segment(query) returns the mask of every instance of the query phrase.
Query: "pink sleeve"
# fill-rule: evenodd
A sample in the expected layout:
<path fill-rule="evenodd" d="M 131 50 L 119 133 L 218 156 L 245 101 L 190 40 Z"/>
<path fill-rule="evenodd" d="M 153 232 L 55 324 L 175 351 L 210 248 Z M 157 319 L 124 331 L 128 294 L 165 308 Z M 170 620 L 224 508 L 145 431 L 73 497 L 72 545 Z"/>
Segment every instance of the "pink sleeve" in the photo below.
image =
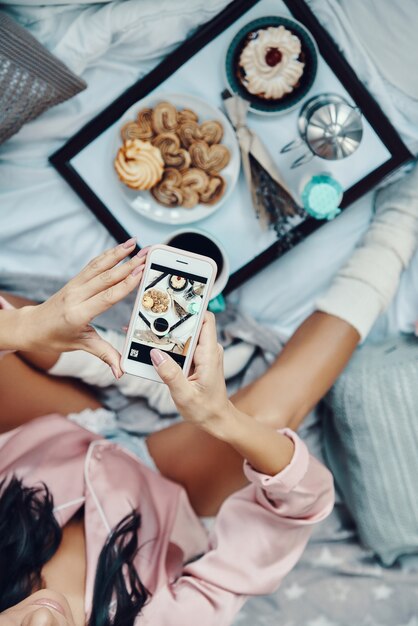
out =
<path fill-rule="evenodd" d="M 309 539 L 313 524 L 322 520 L 331 512 L 334 502 L 333 480 L 329 471 L 313 457 L 309 455 L 306 445 L 289 428 L 281 431 L 295 442 L 295 451 L 291 463 L 281 472 L 273 477 L 257 473 L 248 463 L 244 463 L 244 470 L 251 484 L 233 495 L 226 500 L 217 517 L 209 551 L 202 557 L 184 568 L 182 576 L 171 585 L 160 590 L 145 608 L 139 623 L 157 626 L 171 626 L 176 623 L 185 626 L 228 626 L 248 596 L 272 593 L 298 561 Z"/>
<path fill-rule="evenodd" d="M 0 310 L 3 309 L 13 309 L 16 307 L 14 307 L 4 298 L 0 296 Z M 0 349 L 0 359 L 7 354 L 13 352 L 13 350 L 9 350 L 1 351 Z"/>

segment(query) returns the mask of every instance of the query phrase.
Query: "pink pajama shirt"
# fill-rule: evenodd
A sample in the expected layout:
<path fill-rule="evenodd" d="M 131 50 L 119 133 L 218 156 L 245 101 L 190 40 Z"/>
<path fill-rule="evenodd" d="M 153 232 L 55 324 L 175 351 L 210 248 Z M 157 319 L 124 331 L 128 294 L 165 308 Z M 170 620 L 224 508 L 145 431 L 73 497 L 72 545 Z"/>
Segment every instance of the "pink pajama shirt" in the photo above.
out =
<path fill-rule="evenodd" d="M 107 441 L 58 415 L 50 415 L 33 421 L 0 437 L 0 479 L 15 472 L 28 486 L 44 481 L 53 495 L 57 520 L 63 527 L 81 506 L 85 507 L 85 526 L 87 569 L 85 605 L 86 617 L 90 612 L 98 557 L 111 529 L 134 508 L 140 512 L 142 520 L 139 536 L 140 549 L 135 562 L 140 578 L 153 595 L 138 618 L 138 625 L 161 626 L 225 626 L 230 624 L 248 596 L 273 592 L 296 563 L 303 552 L 313 527 L 331 512 L 334 500 L 333 480 L 329 471 L 308 453 L 308 449 L 295 433 L 288 429 L 281 431 L 295 443 L 294 455 L 289 465 L 275 476 L 262 475 L 244 461 L 244 471 L 251 484 L 227 498 L 217 517 L 213 531 L 208 535 L 191 507 L 184 489 L 145 466 L 126 449 Z"/>

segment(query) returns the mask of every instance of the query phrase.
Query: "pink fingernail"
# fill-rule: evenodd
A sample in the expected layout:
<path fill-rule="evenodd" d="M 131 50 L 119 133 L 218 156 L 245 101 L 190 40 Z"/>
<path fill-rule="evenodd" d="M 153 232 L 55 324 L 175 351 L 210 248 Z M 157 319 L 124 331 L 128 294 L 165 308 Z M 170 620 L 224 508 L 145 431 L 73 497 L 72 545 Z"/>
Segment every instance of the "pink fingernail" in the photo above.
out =
<path fill-rule="evenodd" d="M 144 267 L 143 265 L 139 265 L 131 272 L 131 276 L 136 276 L 143 271 Z"/>
<path fill-rule="evenodd" d="M 152 349 L 150 353 L 150 356 L 153 364 L 157 367 L 167 359 L 167 355 L 160 351 L 156 349 Z"/>
<path fill-rule="evenodd" d="M 140 258 L 146 255 L 149 249 L 149 246 L 142 248 L 137 254 L 138 257 Z"/>
<path fill-rule="evenodd" d="M 122 247 L 126 249 L 128 249 L 135 245 L 136 241 L 136 237 L 134 237 L 127 240 L 127 241 L 122 244 Z"/>

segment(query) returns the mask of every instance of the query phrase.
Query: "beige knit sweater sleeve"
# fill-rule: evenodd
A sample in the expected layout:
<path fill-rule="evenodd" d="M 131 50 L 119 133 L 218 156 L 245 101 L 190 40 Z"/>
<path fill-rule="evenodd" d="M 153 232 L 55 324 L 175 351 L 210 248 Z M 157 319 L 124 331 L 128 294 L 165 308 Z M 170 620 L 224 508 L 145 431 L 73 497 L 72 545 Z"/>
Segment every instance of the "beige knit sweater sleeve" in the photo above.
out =
<path fill-rule="evenodd" d="M 398 181 L 380 191 L 376 196 L 375 215 L 366 234 L 355 249 L 350 259 L 338 272 L 327 292 L 320 296 L 316 303 L 317 309 L 345 320 L 358 330 L 362 340 L 366 337 L 377 318 L 388 306 L 397 289 L 402 271 L 407 267 L 418 244 L 418 167 L 416 164 L 411 172 Z"/>

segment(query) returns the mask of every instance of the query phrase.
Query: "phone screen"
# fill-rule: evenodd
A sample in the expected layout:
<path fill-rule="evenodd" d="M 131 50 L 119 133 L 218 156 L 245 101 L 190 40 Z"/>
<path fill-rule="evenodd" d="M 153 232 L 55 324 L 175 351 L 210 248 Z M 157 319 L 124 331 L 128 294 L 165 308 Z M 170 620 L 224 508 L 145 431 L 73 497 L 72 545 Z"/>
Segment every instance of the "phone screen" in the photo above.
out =
<path fill-rule="evenodd" d="M 127 354 L 129 360 L 152 365 L 150 353 L 154 347 L 170 353 L 171 357 L 183 368 L 187 354 L 199 321 L 208 286 L 208 278 L 194 274 L 177 270 L 155 263 L 151 263 L 149 270 L 144 279 L 144 288 L 139 301 L 139 308 L 133 327 L 131 342 Z"/>

